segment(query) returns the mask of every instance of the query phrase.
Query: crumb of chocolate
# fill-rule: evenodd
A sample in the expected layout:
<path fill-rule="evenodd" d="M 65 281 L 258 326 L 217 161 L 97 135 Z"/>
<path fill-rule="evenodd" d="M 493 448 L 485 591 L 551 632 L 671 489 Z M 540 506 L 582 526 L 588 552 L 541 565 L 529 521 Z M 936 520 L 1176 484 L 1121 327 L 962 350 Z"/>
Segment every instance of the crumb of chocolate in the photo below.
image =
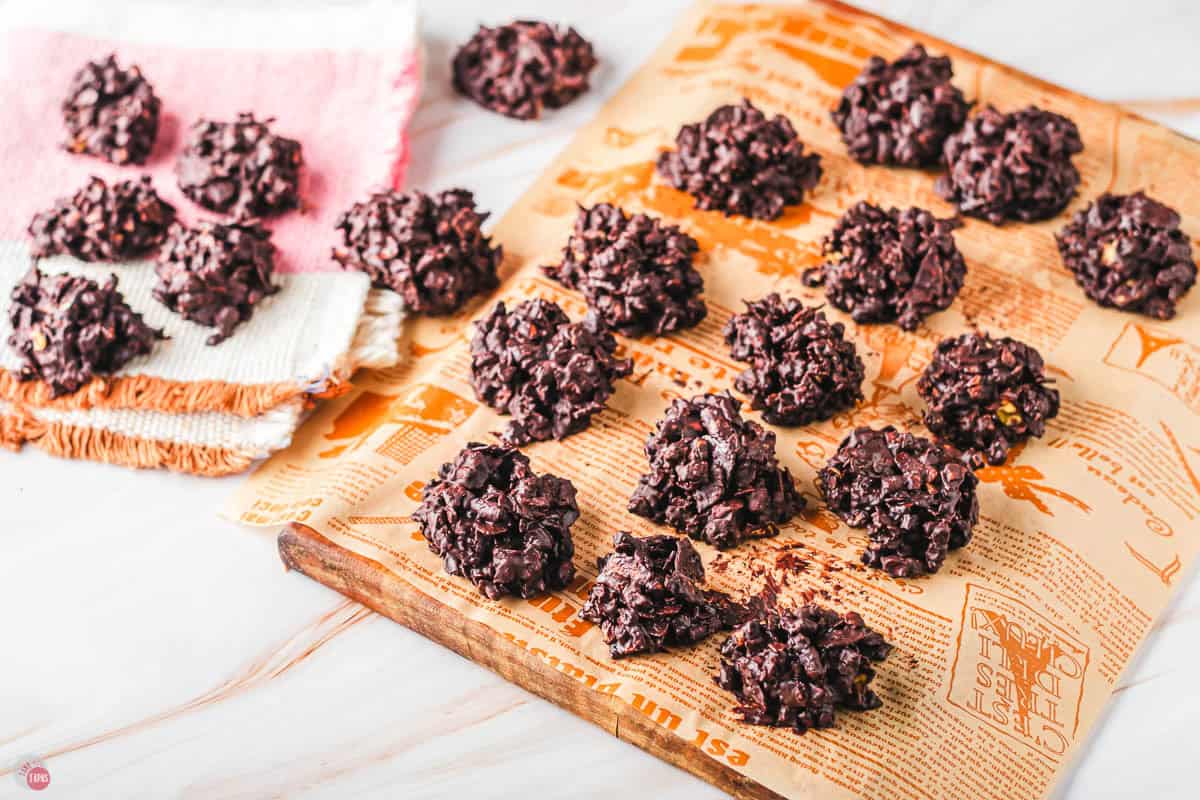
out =
<path fill-rule="evenodd" d="M 917 391 L 927 404 L 924 419 L 926 426 L 941 439 L 969 453 L 980 467 L 983 460 L 993 465 L 1004 464 L 1013 445 L 1028 438 L 1043 436 L 1046 421 L 1057 415 L 1059 408 L 1059 391 L 1046 385 L 1043 359 L 1035 348 L 1009 337 L 993 338 L 985 333 L 967 333 L 960 336 L 944 339 L 937 345 L 931 362 L 917 382 Z"/>
<path fill-rule="evenodd" d="M 344 268 L 365 271 L 374 286 L 398 292 L 409 311 L 432 314 L 448 314 L 460 309 L 470 298 L 498 287 L 497 269 L 503 252 L 480 228 L 490 214 L 478 211 L 471 191 L 454 188 L 432 196 L 416 189 L 405 193 L 380 192 L 343 213 L 336 223 L 343 243 L 333 251 L 333 256 Z"/>
<path fill-rule="evenodd" d="M 474 36 L 457 51 L 452 60 L 453 85 L 457 91 L 487 109 L 516 119 L 527 120 L 539 118 L 544 109 L 557 109 L 569 103 L 589 88 L 589 76 L 597 63 L 592 45 L 573 28 L 562 28 L 545 22 L 524 20 L 492 28 L 481 26 Z"/>
<path fill-rule="evenodd" d="M 969 541 L 978 518 L 977 479 L 955 450 L 932 441 L 888 426 L 877 431 L 863 426 L 849 433 L 817 478 L 829 509 L 850 526 L 868 529 L 869 544 L 861 556 L 864 564 L 879 568 L 894 577 L 912 577 L 938 572 L 949 550 L 960 548 Z"/>
<path fill-rule="evenodd" d="M 956 221 L 935 218 L 930 212 L 918 208 L 886 209 L 861 201 L 845 213 L 822 244 L 829 260 L 819 268 L 807 271 L 803 279 L 810 286 L 825 285 L 828 301 L 860 323 L 895 322 L 904 330 L 913 331 L 928 316 L 949 307 L 965 282 L 966 265 L 951 233 L 958 225 Z"/>
<path fill-rule="evenodd" d="M 754 617 L 733 631 L 721 648 L 721 664 L 715 683 L 734 694 L 738 701 L 735 712 L 748 724 L 787 728 L 804 734 L 808 729 L 833 727 L 836 709 L 872 710 L 883 704 L 870 685 L 876 674 L 872 663 L 885 660 L 893 648 L 854 611 L 841 614 L 811 603 L 795 608 L 779 608 L 770 602 Z"/>
<path fill-rule="evenodd" d="M 126 302 L 117 287 L 118 279 L 113 274 L 103 286 L 87 278 L 64 273 L 46 274 L 34 267 L 13 288 L 8 314 L 12 332 L 7 342 L 23 361 L 17 376 L 21 381 L 40 380 L 49 386 L 52 397 L 74 393 L 96 376 L 111 375 L 135 358 L 150 354 L 156 341 L 166 338 L 161 330 L 150 327 Z"/>
<path fill-rule="evenodd" d="M 35 259 L 65 253 L 84 261 L 122 261 L 144 256 L 161 245 L 175 216 L 175 208 L 158 196 L 147 175 L 136 181 L 123 181 L 109 186 L 102 178 L 94 177 L 72 196 L 59 198 L 52 207 L 36 214 L 27 229 L 32 239 L 31 252 Z"/>
<path fill-rule="evenodd" d="M 299 176 L 303 162 L 301 145 L 298 141 L 271 133 L 269 126 L 274 120 L 256 120 L 252 113 L 241 113 L 235 122 L 216 122 L 202 118 L 191 127 L 176 165 L 176 174 L 180 188 L 188 198 L 207 209 L 237 217 L 243 215 L 263 216 L 299 207 Z"/>
<path fill-rule="evenodd" d="M 551 474 L 538 475 L 532 470 L 528 457 L 518 451 L 504 446 L 470 443 L 424 488 L 420 506 L 412 513 L 431 551 L 441 557 L 447 573 L 469 579 L 490 600 L 510 596 L 529 598 L 564 588 L 574 579 L 573 542 L 569 528 L 579 517 L 575 489 L 570 481 Z"/>
<path fill-rule="evenodd" d="M 88 63 L 75 74 L 66 98 L 61 105 L 67 136 L 62 146 L 69 152 L 97 156 L 118 165 L 146 163 L 157 136 L 161 103 L 137 66 L 124 69 L 119 66 L 113 53 L 104 60 Z"/>
<path fill-rule="evenodd" d="M 845 90 L 838 106 L 831 114 L 852 157 L 861 163 L 924 167 L 939 164 L 946 138 L 962 128 L 971 105 L 950 81 L 953 73 L 950 58 L 930 56 L 921 44 L 915 44 L 904 54 L 891 64 L 878 56 L 872 56 L 862 71 Z"/>
<path fill-rule="evenodd" d="M 707 308 L 699 295 L 703 288 L 703 280 L 692 264 L 699 247 L 697 241 L 677 227 L 641 213 L 626 215 L 621 209 L 606 202 L 590 208 L 581 208 L 560 264 L 542 267 L 547 275 L 566 286 L 583 294 L 590 309 L 610 328 L 624 335 L 634 337 L 649 333 L 660 335 L 696 325 L 707 315 Z"/>
<path fill-rule="evenodd" d="M 790 471 L 779 465 L 775 451 L 776 434 L 741 416 L 739 401 L 727 394 L 708 394 L 674 401 L 646 440 L 645 448 L 650 470 L 642 475 L 631 496 L 628 510 L 724 550 L 752 536 L 769 536 L 777 533 L 777 525 L 791 519 L 805 506 L 805 499 L 797 492 Z"/>
<path fill-rule="evenodd" d="M 613 658 L 648 652 L 659 652 L 671 647 L 695 644 L 717 631 L 730 629 L 741 620 L 745 610 L 723 593 L 702 588 L 705 572 L 700 556 L 686 538 L 664 535 L 639 538 L 621 530 L 614 537 L 614 551 L 598 560 L 599 574 L 580 613 L 581 617 L 600 626 Z"/>
<path fill-rule="evenodd" d="M 720 106 L 702 122 L 683 126 L 676 137 L 676 148 L 661 154 L 657 163 L 658 173 L 672 186 L 693 196 L 697 208 L 767 220 L 778 219 L 787 206 L 801 203 L 805 192 L 816 186 L 821 176 L 820 156 L 815 153 L 804 154 L 804 146 L 789 120 L 780 114 L 770 119 L 747 99 L 740 104 Z"/>
<path fill-rule="evenodd" d="M 960 212 L 999 225 L 1008 220 L 1035 221 L 1052 217 L 1064 208 L 1075 194 L 1080 181 L 1080 174 L 1070 158 L 1084 149 L 1076 124 L 1066 117 L 1031 106 L 1023 110 L 1006 114 L 988 106 L 966 123 L 962 130 L 945 141 L 944 156 L 947 174 L 938 179 L 936 189 L 941 196 L 955 204 Z"/>
<path fill-rule="evenodd" d="M 270 232 L 255 221 L 243 219 L 226 223 L 205 221 L 189 228 L 177 222 L 172 225 L 157 264 L 154 297 L 183 318 L 218 330 L 206 340 L 208 345 L 216 345 L 228 338 L 236 326 L 250 318 L 256 304 L 280 289 L 273 283 L 275 248 L 270 239 Z"/>
<path fill-rule="evenodd" d="M 543 299 L 524 300 L 510 312 L 500 301 L 487 316 L 476 322 L 471 344 L 471 383 L 479 399 L 494 409 L 513 417 L 500 438 L 506 444 L 520 446 L 535 441 L 564 438 L 587 427 L 593 415 L 604 408 L 614 389 L 614 382 L 632 373 L 632 361 L 615 357 L 616 339 L 590 313 L 584 321 L 572 323 L 559 306 Z"/>
<path fill-rule="evenodd" d="M 775 292 L 758 301 L 745 301 L 746 311 L 731 317 L 723 332 L 734 359 L 751 365 L 736 378 L 735 387 L 751 399 L 751 409 L 760 410 L 768 423 L 786 425 L 804 425 L 829 418 L 864 398 L 860 387 L 864 377 L 864 365 L 853 342 L 846 339 L 844 324 L 829 322 L 819 308 L 807 307 L 795 297 L 784 300 Z"/>
<path fill-rule="evenodd" d="M 1181 217 L 1175 210 L 1139 192 L 1128 195 L 1103 194 L 1076 215 L 1055 237 L 1062 260 L 1089 298 L 1101 305 L 1165 320 L 1174 318 L 1177 304 L 1196 282 L 1197 270 L 1189 237 L 1180 228 Z"/>

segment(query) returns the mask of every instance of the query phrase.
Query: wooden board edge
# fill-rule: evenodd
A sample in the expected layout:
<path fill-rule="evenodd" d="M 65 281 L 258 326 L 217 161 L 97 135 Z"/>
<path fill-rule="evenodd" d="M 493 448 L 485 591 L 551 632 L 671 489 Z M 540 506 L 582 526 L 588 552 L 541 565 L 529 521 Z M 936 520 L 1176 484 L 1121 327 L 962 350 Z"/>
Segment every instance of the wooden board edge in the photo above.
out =
<path fill-rule="evenodd" d="M 692 744 L 665 729 L 621 699 L 589 689 L 483 624 L 465 618 L 457 611 L 407 583 L 378 562 L 343 549 L 306 525 L 293 524 L 278 534 L 278 550 L 286 568 L 301 573 L 474 662 L 489 669 L 509 681 L 669 763 L 688 772 L 735 797 L 750 800 L 785 800 L 782 796 L 717 761 Z"/>

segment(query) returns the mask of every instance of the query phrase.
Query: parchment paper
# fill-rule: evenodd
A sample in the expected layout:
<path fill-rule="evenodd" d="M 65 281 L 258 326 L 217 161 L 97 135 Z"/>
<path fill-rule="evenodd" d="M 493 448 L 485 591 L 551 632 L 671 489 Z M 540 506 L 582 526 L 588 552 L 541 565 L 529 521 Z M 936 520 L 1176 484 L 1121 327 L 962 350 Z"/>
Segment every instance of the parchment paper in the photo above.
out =
<path fill-rule="evenodd" d="M 254 526 L 302 521 L 333 541 L 387 566 L 413 585 L 500 632 L 595 691 L 613 693 L 707 753 L 787 797 L 1032 798 L 1046 794 L 1094 725 L 1115 684 L 1197 550 L 1200 507 L 1200 291 L 1193 291 L 1167 324 L 1099 308 L 1088 301 L 1059 262 L 1052 235 L 1087 200 L 1104 191 L 1145 190 L 1179 209 L 1192 236 L 1200 219 L 1200 145 L 1109 106 L 1075 96 L 959 50 L 846 9 L 815 2 L 792 7 L 699 6 L 685 16 L 659 51 L 497 226 L 510 276 L 498 294 L 505 299 L 550 296 L 579 319 L 583 300 L 540 276 L 536 266 L 557 260 L 579 203 L 612 202 L 680 223 L 700 241 L 709 316 L 698 328 L 668 337 L 621 342 L 637 367 L 590 429 L 565 441 L 527 447 L 536 469 L 570 477 L 578 487 L 583 516 L 574 528 L 579 577 L 572 589 L 535 601 L 486 602 L 466 581 L 446 576 L 409 519 L 424 482 L 468 440 L 486 440 L 505 420 L 477 402 L 468 384 L 468 317 L 491 307 L 492 297 L 453 320 L 423 320 L 405 333 L 414 358 L 401 369 L 368 374 L 354 393 L 327 405 L 302 429 L 293 448 L 273 458 L 235 498 L 230 513 Z M 848 160 L 827 112 L 870 54 L 898 56 L 915 38 L 954 58 L 957 82 L 971 98 L 1011 110 L 1032 103 L 1073 117 L 1084 135 L 1081 194 L 1064 214 L 1046 223 L 998 228 L 970 219 L 956 237 L 970 267 L 965 287 L 953 306 L 912 335 L 888 325 L 857 326 L 837 310 L 867 361 L 866 402 L 824 424 L 778 431 L 778 452 L 809 499 L 809 512 L 779 534 L 721 554 L 700 544 L 712 585 L 739 595 L 759 589 L 769 574 L 784 584 L 784 598 L 856 610 L 898 646 L 874 683 L 885 704 L 876 713 L 841 713 L 836 729 L 805 734 L 742 725 L 732 713 L 733 698 L 711 683 L 721 635 L 694 649 L 612 662 L 597 630 L 576 616 L 614 530 L 664 531 L 623 509 L 645 462 L 641 444 L 671 397 L 728 389 L 741 366 L 730 360 L 719 330 L 742 301 L 774 290 L 823 302 L 798 280 L 802 269 L 818 262 L 819 242 L 841 212 L 860 199 L 954 213 L 932 193 L 932 172 L 862 167 Z M 826 512 L 813 486 L 815 473 L 853 425 L 920 425 L 915 383 L 937 340 L 973 325 L 1024 340 L 1042 350 L 1064 403 L 1044 437 L 1016 450 L 1007 465 L 981 470 L 981 518 L 970 546 L 951 554 L 939 575 L 898 581 L 857 564 L 865 537 Z M 651 162 L 680 127 L 741 96 L 791 119 L 805 142 L 823 155 L 824 177 L 808 202 L 772 224 L 693 210 L 691 200 L 655 178 Z"/>

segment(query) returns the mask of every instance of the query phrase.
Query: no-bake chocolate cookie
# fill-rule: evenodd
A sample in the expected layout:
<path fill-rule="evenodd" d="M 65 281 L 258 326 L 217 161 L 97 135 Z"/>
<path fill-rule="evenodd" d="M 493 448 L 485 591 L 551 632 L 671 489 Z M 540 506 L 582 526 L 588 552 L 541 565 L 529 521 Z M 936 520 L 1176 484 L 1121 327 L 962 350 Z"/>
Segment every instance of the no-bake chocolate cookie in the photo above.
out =
<path fill-rule="evenodd" d="M 59 198 L 52 207 L 36 214 L 27 230 L 32 239 L 31 252 L 35 259 L 65 253 L 85 261 L 122 261 L 147 255 L 162 244 L 169 226 L 175 218 L 175 208 L 157 195 L 148 176 L 136 181 L 123 181 L 110 186 L 102 179 L 94 177 L 71 197 Z"/>
<path fill-rule="evenodd" d="M 264 216 L 299 206 L 299 177 L 303 162 L 301 144 L 297 141 L 271 133 L 269 126 L 273 119 L 257 121 L 251 113 L 241 113 L 235 122 L 219 122 L 203 119 L 195 123 L 188 132 L 176 166 L 176 174 L 180 188 L 189 199 L 210 210 L 235 216 L 245 215 Z"/>
<path fill-rule="evenodd" d="M 961 213 L 983 219 L 998 225 L 1008 220 L 1035 221 L 1052 217 L 1067 205 L 1077 190 L 1081 176 L 1070 158 L 1084 149 L 1076 125 L 1066 117 L 1032 107 L 1005 115 L 989 105 L 966 123 L 962 130 L 945 141 L 944 157 L 948 173 L 937 180 L 936 189 L 941 196 L 955 204 Z"/>
<path fill-rule="evenodd" d="M 1058 414 L 1060 393 L 1047 385 L 1042 357 L 1033 347 L 1008 337 L 994 339 L 985 333 L 967 333 L 940 341 L 929 365 L 917 383 L 917 391 L 927 404 L 924 419 L 926 426 L 938 437 L 995 465 L 1004 464 L 1012 444 L 1044 434 L 1046 421 Z"/>
<path fill-rule="evenodd" d="M 757 616 L 736 628 L 721 648 L 721 662 L 716 681 L 723 688 L 734 693 L 740 704 L 734 710 L 749 724 L 788 728 L 802 734 L 810 729 L 834 726 L 836 709 L 871 710 L 883 704 L 870 685 L 876 674 L 872 663 L 885 660 L 893 647 L 878 633 L 866 626 L 861 616 L 853 612 L 841 614 L 811 603 L 797 608 L 778 609 L 773 603 L 765 605 Z"/>
<path fill-rule="evenodd" d="M 626 215 L 619 207 L 603 203 L 587 209 L 581 208 L 560 264 L 542 267 L 547 275 L 584 295 L 589 307 L 608 327 L 629 337 L 650 333 L 660 335 L 695 325 L 706 316 L 707 309 L 699 295 L 703 288 L 703 279 L 691 264 L 699 248 L 695 239 L 673 226 L 644 214 Z"/>
<path fill-rule="evenodd" d="M 122 69 L 112 54 L 104 60 L 88 63 L 75 74 L 67 95 L 61 106 L 67 134 L 63 147 L 70 152 L 95 156 L 119 165 L 145 163 L 153 147 L 158 131 L 161 102 L 137 66 Z"/>
<path fill-rule="evenodd" d="M 945 140 L 963 126 L 970 108 L 961 91 L 950 83 L 953 72 L 949 57 L 931 57 L 920 44 L 915 44 L 903 55 L 891 64 L 878 56 L 871 56 L 860 75 L 845 89 L 838 107 L 831 113 L 852 158 L 862 163 L 923 167 L 940 163 Z"/>
<path fill-rule="evenodd" d="M 96 376 L 111 375 L 136 357 L 149 354 L 158 340 L 165 338 L 161 330 L 150 327 L 124 300 L 115 274 L 102 286 L 87 278 L 68 274 L 45 274 L 33 267 L 13 289 L 8 313 L 12 331 L 8 343 L 23 361 L 18 377 L 21 381 L 39 380 L 47 384 L 53 397 L 75 392 Z"/>
<path fill-rule="evenodd" d="M 457 91 L 488 109 L 513 118 L 525 120 L 539 118 L 544 108 L 555 109 L 564 106 L 589 88 L 589 76 L 597 62 L 591 44 L 572 28 L 564 29 L 541 21 L 517 21 L 493 28 L 481 26 L 477 33 L 457 51 L 452 62 L 453 85 Z"/>
<path fill-rule="evenodd" d="M 845 213 L 822 244 L 828 260 L 822 267 L 807 271 L 804 277 L 809 285 L 825 284 L 827 300 L 860 323 L 895 322 L 904 330 L 915 330 L 925 317 L 949 307 L 963 286 L 966 274 L 966 265 L 952 235 L 957 223 L 952 220 L 937 219 L 927 211 L 917 208 L 886 210 L 866 202 L 860 202 Z"/>
<path fill-rule="evenodd" d="M 215 346 L 230 336 L 237 325 L 249 319 L 256 304 L 280 289 L 273 283 L 275 248 L 270 239 L 270 232 L 255 221 L 242 220 L 226 223 L 206 221 L 189 228 L 177 222 L 172 225 L 157 264 L 154 297 L 183 318 L 217 330 L 206 342 Z"/>
<path fill-rule="evenodd" d="M 1180 228 L 1180 217 L 1177 212 L 1140 192 L 1129 195 L 1104 194 L 1075 215 L 1056 237 L 1062 260 L 1089 298 L 1103 306 L 1139 313 L 1158 319 L 1170 319 L 1175 315 L 1177 303 L 1196 282 L 1197 270 L 1189 238 Z"/>
<path fill-rule="evenodd" d="M 574 577 L 573 546 L 570 528 L 579 516 L 575 489 L 570 481 L 550 474 L 536 475 L 524 453 L 505 447 L 470 442 L 424 489 L 422 502 L 412 514 L 431 550 L 442 558 L 446 573 L 467 578 L 490 600 L 505 596 L 529 598 L 566 587 Z"/>
<path fill-rule="evenodd" d="M 829 322 L 821 310 L 805 306 L 794 297 L 784 301 L 778 294 L 772 293 L 760 301 L 746 301 L 746 312 L 732 316 L 723 331 L 734 359 L 751 365 L 736 378 L 735 387 L 751 399 L 751 408 L 762 411 L 764 419 L 771 424 L 802 425 L 828 418 L 862 400 L 861 384 L 864 377 L 864 366 L 853 342 L 846 340 L 844 325 Z"/>
<path fill-rule="evenodd" d="M 503 253 L 480 228 L 489 215 L 478 211 L 472 193 L 458 188 L 431 195 L 419 191 L 378 193 L 342 214 L 336 223 L 343 243 L 333 251 L 333 258 L 346 268 L 366 272 L 375 287 L 391 289 L 400 294 L 409 311 L 433 314 L 450 314 L 476 295 L 498 286 L 496 271 Z"/>
<path fill-rule="evenodd" d="M 650 468 L 641 477 L 630 498 L 628 510 L 722 549 L 733 547 L 748 537 L 774 535 L 779 525 L 802 511 L 806 500 L 797 492 L 790 471 L 779 465 L 775 451 L 776 434 L 741 416 L 739 401 L 727 394 L 707 394 L 688 399 L 675 399 L 644 444 Z"/>
<path fill-rule="evenodd" d="M 700 556 L 686 538 L 664 535 L 639 538 L 621 530 L 614 537 L 614 552 L 599 559 L 600 572 L 580 613 L 581 617 L 599 625 L 613 657 L 618 658 L 639 653 L 663 651 L 670 647 L 692 645 L 720 630 L 732 628 L 744 614 L 744 609 L 722 592 L 702 589 L 705 573 Z"/>
<path fill-rule="evenodd" d="M 693 196 L 697 208 L 767 220 L 779 218 L 786 206 L 801 203 L 805 192 L 816 186 L 822 173 L 819 154 L 806 152 L 790 121 L 781 115 L 769 118 L 746 99 L 741 104 L 720 106 L 701 122 L 683 126 L 677 135 L 675 149 L 661 154 L 657 163 L 658 173 L 672 186 Z"/>
<path fill-rule="evenodd" d="M 526 300 L 510 311 L 499 301 L 489 315 L 477 321 L 471 344 L 471 382 L 480 401 L 513 418 L 500 437 L 506 444 L 520 446 L 535 441 L 563 438 L 586 428 L 594 414 L 604 408 L 616 380 L 631 374 L 632 362 L 614 357 L 617 341 L 591 314 L 582 322 L 572 323 L 559 306 L 546 300 Z"/>
<path fill-rule="evenodd" d="M 862 562 L 896 577 L 911 577 L 939 571 L 948 551 L 966 545 L 978 518 L 977 479 L 953 449 L 890 426 L 878 430 L 862 427 L 851 432 L 818 475 L 818 483 L 830 510 L 852 527 L 866 528 L 870 543 L 862 555 Z"/>

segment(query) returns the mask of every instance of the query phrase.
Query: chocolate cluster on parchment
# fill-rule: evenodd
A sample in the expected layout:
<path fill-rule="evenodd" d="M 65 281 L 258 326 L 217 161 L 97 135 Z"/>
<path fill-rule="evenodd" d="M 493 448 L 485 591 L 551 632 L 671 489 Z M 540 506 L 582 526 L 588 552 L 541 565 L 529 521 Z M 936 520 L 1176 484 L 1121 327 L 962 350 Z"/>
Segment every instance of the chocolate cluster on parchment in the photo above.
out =
<path fill-rule="evenodd" d="M 736 628 L 722 646 L 720 668 L 715 682 L 735 695 L 739 703 L 735 710 L 745 723 L 791 729 L 801 734 L 810 729 L 833 727 L 837 709 L 872 710 L 883 704 L 870 685 L 876 674 L 872 663 L 885 660 L 893 647 L 877 632 L 868 627 L 856 612 L 841 614 L 812 603 L 795 608 L 778 608 L 773 601 L 762 605 L 758 615 Z"/>
<path fill-rule="evenodd" d="M 235 122 L 220 122 L 204 119 L 197 121 L 188 132 L 175 169 L 179 187 L 188 198 L 207 209 L 237 217 L 242 215 L 263 216 L 299 207 L 299 174 L 303 163 L 301 144 L 297 141 L 271 133 L 269 126 L 274 120 L 256 120 L 252 113 L 241 113 Z"/>
<path fill-rule="evenodd" d="M 155 298 L 186 319 L 218 330 L 206 340 L 208 345 L 217 345 L 229 337 L 237 325 L 249 319 L 256 304 L 280 289 L 272 282 L 276 247 L 271 243 L 270 232 L 254 220 L 239 220 L 227 223 L 205 221 L 189 228 L 177 222 L 172 225 L 156 266 L 157 281 L 153 293 Z"/>
<path fill-rule="evenodd" d="M 702 122 L 684 125 L 677 135 L 675 149 L 661 154 L 657 163 L 658 173 L 672 186 L 694 196 L 696 208 L 772 221 L 782 215 L 786 206 L 801 203 L 805 192 L 815 187 L 821 176 L 820 155 L 806 152 L 790 121 L 781 115 L 769 118 L 745 98 L 740 104 L 720 106 Z"/>
<path fill-rule="evenodd" d="M 848 210 L 822 243 L 828 259 L 821 267 L 807 271 L 803 279 L 811 286 L 825 284 L 827 300 L 860 323 L 895 322 L 904 330 L 914 331 L 926 316 L 949 307 L 965 282 L 966 265 L 951 232 L 959 225 L 956 221 L 935 218 L 930 212 L 917 208 L 884 210 L 863 200 Z"/>
<path fill-rule="evenodd" d="M 451 189 L 432 196 L 416 189 L 405 193 L 381 192 L 347 210 L 337 221 L 343 244 L 333 250 L 333 256 L 344 268 L 365 271 L 375 287 L 391 289 L 400 295 L 409 311 L 433 314 L 447 314 L 456 311 L 472 297 L 498 286 L 497 271 L 503 251 L 480 228 L 490 214 L 478 212 L 472 193 L 462 189 Z"/>
<path fill-rule="evenodd" d="M 1057 415 L 1059 408 L 1059 392 L 1047 385 L 1042 357 L 1033 347 L 1008 337 L 993 338 L 986 333 L 967 333 L 940 341 L 931 361 L 917 383 L 917 391 L 927 404 L 924 419 L 926 426 L 938 437 L 969 453 L 979 467 L 984 460 L 993 465 L 1004 464 L 1013 445 L 1028 438 L 1043 436 L 1046 421 Z"/>
<path fill-rule="evenodd" d="M 697 241 L 677 227 L 666 224 L 645 214 L 626 215 L 621 209 L 606 202 L 590 208 L 581 208 L 560 264 L 542 267 L 547 275 L 566 286 L 583 294 L 590 309 L 610 328 L 625 335 L 634 337 L 649 333 L 661 335 L 697 324 L 707 315 L 707 309 L 700 295 L 704 280 L 691 264 L 699 248 Z"/>
<path fill-rule="evenodd" d="M 1064 208 L 1075 194 L 1081 177 L 1070 158 L 1084 149 L 1076 124 L 1066 117 L 1031 106 L 1023 110 L 1005 114 L 989 106 L 967 122 L 961 131 L 948 139 L 943 150 L 947 174 L 938 179 L 936 189 L 941 196 L 955 204 L 961 213 L 983 219 L 998 225 L 1008 220 L 1035 221 L 1052 217 Z"/>
<path fill-rule="evenodd" d="M 149 354 L 157 341 L 166 338 L 161 330 L 150 327 L 125 301 L 117 287 L 118 279 L 114 274 L 102 286 L 87 278 L 68 274 L 46 274 L 34 267 L 13 288 L 8 313 L 12 332 L 7 342 L 23 361 L 18 376 L 21 381 L 38 380 L 48 385 L 53 397 L 76 392 L 95 376 L 111 375 L 136 357 Z"/>
<path fill-rule="evenodd" d="M 470 443 L 451 461 L 440 467 L 439 475 L 424 488 L 422 502 L 412 514 L 431 550 L 442 558 L 446 573 L 467 578 L 490 600 L 506 596 L 529 598 L 566 587 L 574 577 L 574 546 L 569 527 L 579 518 L 575 489 L 570 481 L 551 474 L 538 475 L 533 471 L 528 458 L 519 451 L 501 446 Z"/>
<path fill-rule="evenodd" d="M 614 382 L 632 372 L 631 360 L 615 358 L 616 340 L 590 313 L 584 321 L 572 323 L 559 306 L 542 298 L 523 301 L 510 312 L 503 302 L 498 302 L 489 315 L 477 321 L 471 343 L 471 383 L 480 401 L 513 418 L 500 437 L 505 444 L 516 446 L 549 439 L 560 439 L 585 429 L 594 414 L 603 409 L 614 390 Z"/>
<path fill-rule="evenodd" d="M 956 451 L 937 442 L 889 427 L 876 430 L 861 426 L 850 433 L 818 475 L 818 484 L 831 511 L 852 527 L 866 528 L 870 543 L 862 555 L 863 563 L 881 569 L 894 577 L 911 577 L 938 572 L 949 550 L 962 547 L 970 540 L 979 510 L 976 489 L 978 480 Z"/>
<path fill-rule="evenodd" d="M 777 533 L 776 525 L 792 518 L 804 508 L 805 500 L 796 490 L 790 471 L 779 465 L 775 452 L 776 434 L 741 416 L 739 400 L 727 394 L 706 394 L 689 399 L 675 399 L 644 444 L 650 469 L 641 476 L 631 496 L 628 508 L 632 512 L 725 550 L 752 536 L 768 536 Z"/>
<path fill-rule="evenodd" d="M 731 317 L 723 331 L 734 359 L 751 365 L 736 378 L 735 387 L 751 399 L 751 408 L 762 411 L 763 417 L 769 424 L 804 425 L 829 418 L 863 398 L 861 386 L 864 376 L 864 365 L 853 342 L 846 339 L 844 324 L 830 322 L 819 308 L 807 307 L 795 297 L 784 300 L 775 292 L 758 301 L 746 301 L 746 311 Z"/>
<path fill-rule="evenodd" d="M 123 181 L 109 186 L 102 178 L 94 177 L 72 196 L 59 198 L 52 207 L 36 214 L 27 229 L 32 239 L 31 252 L 35 259 L 65 253 L 85 261 L 122 261 L 146 255 L 160 246 L 165 239 L 168 227 L 175 219 L 175 208 L 160 198 L 146 175 L 137 181 Z"/>
<path fill-rule="evenodd" d="M 1196 282 L 1197 272 L 1189 237 L 1180 229 L 1180 217 L 1177 211 L 1139 192 L 1129 195 L 1103 194 L 1076 215 L 1056 237 L 1062 260 L 1089 298 L 1103 306 L 1139 313 L 1158 319 L 1169 319 L 1175 316 L 1177 303 Z"/>
<path fill-rule="evenodd" d="M 158 131 L 161 102 L 137 66 L 122 69 L 112 54 L 104 60 L 88 63 L 74 75 L 66 98 L 61 105 L 67 136 L 62 146 L 69 152 L 96 156 L 117 164 L 144 164 L 153 148 Z"/>
<path fill-rule="evenodd" d="M 745 609 L 720 591 L 702 589 L 705 573 L 701 557 L 686 538 L 664 535 L 640 538 L 621 530 L 614 535 L 614 551 L 598 560 L 600 572 L 580 613 L 581 617 L 599 625 L 613 657 L 618 658 L 644 652 L 660 652 L 670 647 L 693 645 L 718 631 L 732 628 L 744 615 Z"/>
<path fill-rule="evenodd" d="M 863 70 L 845 90 L 839 104 L 831 113 L 852 158 L 862 163 L 922 167 L 940 164 L 945 140 L 963 126 L 971 105 L 950 81 L 953 71 L 949 57 L 931 57 L 921 44 L 915 44 L 904 54 L 891 64 L 878 56 L 871 56 Z"/>
<path fill-rule="evenodd" d="M 521 120 L 538 119 L 545 108 L 554 109 L 564 106 L 589 88 L 589 75 L 597 64 L 592 45 L 573 28 L 564 29 L 542 21 L 517 21 L 494 28 L 481 26 L 474 36 L 456 52 L 452 62 L 453 85 L 457 91 L 491 111 Z"/>

